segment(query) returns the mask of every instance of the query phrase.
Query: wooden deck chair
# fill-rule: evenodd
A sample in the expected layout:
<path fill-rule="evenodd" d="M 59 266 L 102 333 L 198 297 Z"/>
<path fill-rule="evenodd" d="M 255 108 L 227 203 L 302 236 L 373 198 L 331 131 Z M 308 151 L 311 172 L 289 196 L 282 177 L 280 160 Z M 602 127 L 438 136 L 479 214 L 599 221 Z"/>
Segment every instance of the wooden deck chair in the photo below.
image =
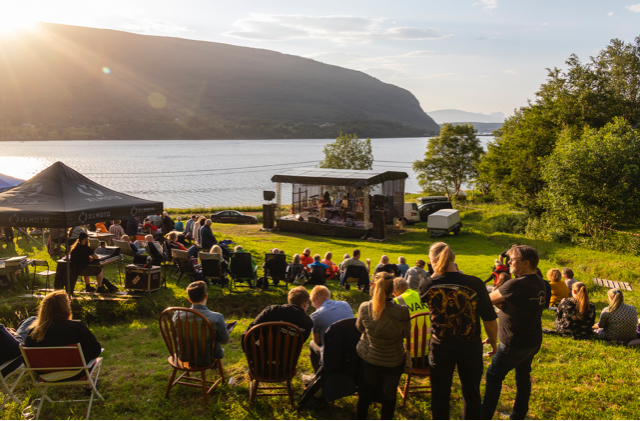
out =
<path fill-rule="evenodd" d="M 397 386 L 402 398 L 402 408 L 405 408 L 407 399 L 412 394 L 431 394 L 431 385 L 430 368 L 428 360 L 429 350 L 428 344 L 429 340 L 429 324 L 430 326 L 429 312 L 420 312 L 411 316 L 411 321 L 412 329 L 406 340 L 405 348 L 411 351 L 412 357 L 412 368 L 410 373 L 406 375 L 406 380 L 404 386 Z M 428 378 L 429 385 L 417 385 L 411 386 L 411 381 L 413 377 L 417 377 Z"/>
<path fill-rule="evenodd" d="M 288 278 L 286 272 L 288 264 L 286 260 L 286 255 L 281 253 L 265 253 L 264 276 L 270 278 L 271 278 L 274 286 L 278 286 L 279 282 L 282 281 L 285 283 L 285 289 L 289 290 L 288 289 Z"/>
<path fill-rule="evenodd" d="M 230 275 L 232 279 L 234 288 L 238 287 L 235 283 L 239 281 L 243 282 L 247 282 L 249 288 L 253 288 L 256 280 L 257 268 L 254 269 L 252 263 L 251 254 L 247 252 L 234 252 L 231 256 L 229 267 L 230 271 Z"/>
<path fill-rule="evenodd" d="M 295 325 L 285 322 L 269 322 L 256 325 L 248 331 L 244 338 L 244 351 L 248 362 L 250 382 L 250 399 L 249 404 L 251 405 L 257 396 L 284 396 L 288 394 L 293 410 L 295 406 L 291 380 L 297 373 L 297 365 L 304 341 L 302 331 Z M 258 393 L 262 390 L 280 390 L 285 388 L 288 393 Z M 287 386 L 260 386 L 260 383 L 285 383 Z"/>
<path fill-rule="evenodd" d="M 164 340 L 169 352 L 168 363 L 173 369 L 165 395 L 168 399 L 171 388 L 178 384 L 202 389 L 205 405 L 208 405 L 208 396 L 219 383 L 224 382 L 224 371 L 220 359 L 215 359 L 211 353 L 211 361 L 206 361 L 205 357 L 208 349 L 213 354 L 215 339 L 215 331 L 212 325 L 202 314 L 195 310 L 186 308 L 170 307 L 163 311 L 159 319 L 160 329 Z M 220 376 L 215 382 L 206 378 L 207 370 L 217 368 Z M 200 372 L 201 379 L 188 376 L 192 372 Z M 176 379 L 175 379 L 177 371 L 185 371 Z M 214 383 L 208 388 L 209 383 Z"/>
<path fill-rule="evenodd" d="M 177 281 L 176 285 L 180 285 L 180 281 L 184 274 L 192 279 L 192 283 L 198 280 L 200 276 L 199 267 L 195 265 L 189 256 L 187 251 L 180 250 L 176 249 L 172 249 L 173 260 L 176 265 L 180 271 L 180 275 Z"/>
<path fill-rule="evenodd" d="M 33 380 L 33 385 L 37 388 L 41 395 L 37 408 L 35 419 L 39 419 L 40 413 L 45 400 L 51 403 L 58 402 L 88 402 L 86 419 L 89 419 L 92 405 L 95 396 L 105 400 L 96 388 L 102 363 L 102 356 L 87 363 L 84 358 L 80 343 L 73 345 L 58 347 L 20 347 L 26 366 L 24 370 L 29 372 Z M 90 385 L 92 393 L 89 399 L 58 401 L 52 401 L 46 391 L 53 386 Z M 85 377 L 75 380 L 56 380 L 61 377 L 66 378 L 72 377 L 84 371 Z"/>
<path fill-rule="evenodd" d="M 6 404 L 10 398 L 19 405 L 22 403 L 15 395 L 13 391 L 25 373 L 24 368 L 25 367 L 22 361 L 22 355 L 16 358 L 7 362 L 0 366 L 0 383 L 5 394 L 5 396 L 0 407 L 0 413 Z M 7 380 L 15 375 L 19 376 L 10 384 Z M 4 375 L 2 371 L 7 371 L 8 368 L 14 365 L 18 365 Z"/>
<path fill-rule="evenodd" d="M 200 252 L 198 255 L 202 271 L 202 276 L 207 280 L 213 282 L 214 285 L 218 285 L 222 287 L 227 286 L 231 289 L 230 284 L 227 279 L 223 270 L 222 263 L 222 258 L 221 254 L 215 253 L 208 253 Z"/>

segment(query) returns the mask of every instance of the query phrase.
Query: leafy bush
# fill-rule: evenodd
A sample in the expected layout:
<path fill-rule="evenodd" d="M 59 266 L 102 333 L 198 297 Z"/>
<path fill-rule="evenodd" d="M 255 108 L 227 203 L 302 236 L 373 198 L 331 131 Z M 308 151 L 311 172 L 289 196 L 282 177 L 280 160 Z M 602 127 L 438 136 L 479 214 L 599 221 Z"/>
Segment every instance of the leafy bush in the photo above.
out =
<path fill-rule="evenodd" d="M 490 219 L 490 226 L 494 231 L 515 234 L 524 234 L 527 226 L 528 218 L 527 214 L 512 213 L 510 214 L 502 214 L 495 216 Z"/>
<path fill-rule="evenodd" d="M 471 211 L 467 211 L 462 213 L 461 217 L 466 221 L 470 221 L 477 222 L 482 221 L 483 217 L 483 212 L 478 210 L 473 210 Z"/>

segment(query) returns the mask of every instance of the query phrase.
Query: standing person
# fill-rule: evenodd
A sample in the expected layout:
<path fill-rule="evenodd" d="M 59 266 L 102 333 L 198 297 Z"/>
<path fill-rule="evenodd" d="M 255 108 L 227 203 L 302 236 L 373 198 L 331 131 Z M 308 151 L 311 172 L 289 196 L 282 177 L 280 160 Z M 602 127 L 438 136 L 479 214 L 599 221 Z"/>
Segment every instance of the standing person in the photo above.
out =
<path fill-rule="evenodd" d="M 207 219 L 204 226 L 200 229 L 200 240 L 202 249 L 207 250 L 211 249 L 213 245 L 217 244 L 217 240 L 212 231 L 211 227 L 212 221 L 209 219 Z"/>
<path fill-rule="evenodd" d="M 524 419 L 528 411 L 531 388 L 530 372 L 533 359 L 540 349 L 542 341 L 542 333 L 541 318 L 546 298 L 546 290 L 544 282 L 536 273 L 539 258 L 537 250 L 529 246 L 519 245 L 511 248 L 508 253 L 511 272 L 516 278 L 509 280 L 491 293 L 490 297 L 493 304 L 504 303 L 499 312 L 499 336 L 500 344 L 486 375 L 486 385 L 483 406 L 483 419 L 492 419 L 499 400 L 503 381 L 508 372 L 514 369 L 517 391 L 515 401 L 510 419 Z"/>
<path fill-rule="evenodd" d="M 409 284 L 409 288 L 413 290 L 417 291 L 420 283 L 422 279 L 426 279 L 429 275 L 424 269 L 426 264 L 424 260 L 418 259 L 415 266 L 412 268 L 408 269 L 404 277 L 404 278 Z"/>
<path fill-rule="evenodd" d="M 482 400 L 480 392 L 480 384 L 483 372 L 483 345 L 480 322 L 481 317 L 488 337 L 484 342 L 492 346 L 491 356 L 497 352 L 497 330 L 496 315 L 487 290 L 482 280 L 476 277 L 463 274 L 457 270 L 454 253 L 446 243 L 439 242 L 432 245 L 429 251 L 429 258 L 435 271 L 434 275 L 421 281 L 419 286 L 420 298 L 429 307 L 431 324 L 431 336 L 429 350 L 429 361 L 431 368 L 431 405 L 433 419 L 450 419 L 449 404 L 453 374 L 457 365 L 463 397 L 463 419 L 480 419 L 482 414 Z"/>
<path fill-rule="evenodd" d="M 408 308 L 394 303 L 393 299 L 394 275 L 385 272 L 381 272 L 375 275 L 375 281 L 372 292 L 372 299 L 361 304 L 359 308 L 356 326 L 362 335 L 357 347 L 357 352 L 361 359 L 358 386 L 357 419 L 367 419 L 368 409 L 372 402 L 377 401 L 381 403 L 381 419 L 392 419 L 394 415 L 398 385 L 402 374 L 404 373 L 405 359 L 404 339 L 411 331 L 410 314 Z"/>
<path fill-rule="evenodd" d="M 200 248 L 202 247 L 201 242 L 200 234 L 202 226 L 204 226 L 206 219 L 204 216 L 200 216 L 196 222 L 192 225 L 192 236 L 193 240 Z"/>
<path fill-rule="evenodd" d="M 130 237 L 134 239 L 135 239 L 138 232 L 139 221 L 136 217 L 130 216 L 132 217 L 127 218 L 126 229 L 126 234 Z"/>
<path fill-rule="evenodd" d="M 349 201 L 347 196 L 345 195 L 340 203 L 340 207 L 341 211 L 340 216 L 343 221 L 347 221 L 347 213 L 349 206 Z"/>
<path fill-rule="evenodd" d="M 562 276 L 567 287 L 569 292 L 569 297 L 572 297 L 573 290 L 572 289 L 572 285 L 577 282 L 579 282 L 574 278 L 574 274 L 572 270 L 572 269 L 566 267 L 562 269 Z"/>
<path fill-rule="evenodd" d="M 166 211 L 163 212 L 161 227 L 162 227 L 162 233 L 166 235 L 168 233 L 174 230 L 175 226 L 175 225 L 172 219 Z"/>
<path fill-rule="evenodd" d="M 120 241 L 123 235 L 125 235 L 125 232 L 121 225 L 120 226 L 121 222 L 120 220 L 114 220 L 109 228 L 109 233 L 113 234 L 113 240 L 115 240 Z"/>
<path fill-rule="evenodd" d="M 592 327 L 596 329 L 596 333 L 601 339 L 626 342 L 631 340 L 636 339 L 637 311 L 635 307 L 631 305 L 624 304 L 624 297 L 621 289 L 610 289 L 608 292 L 609 306 L 604 308 L 601 312 L 599 322 Z"/>
<path fill-rule="evenodd" d="M 326 217 L 326 209 L 327 203 L 323 196 L 321 196 L 318 202 L 318 208 L 319 218 L 323 219 L 324 218 Z"/>
<path fill-rule="evenodd" d="M 193 225 L 196 221 L 197 219 L 197 215 L 192 215 L 190 219 L 188 219 L 185 225 L 184 232 L 185 232 L 185 236 L 191 240 L 192 239 L 193 239 L 192 231 Z"/>
<path fill-rule="evenodd" d="M 594 304 L 589 302 L 589 296 L 586 286 L 580 282 L 572 283 L 573 292 L 572 297 L 563 299 L 560 303 L 557 310 L 554 330 L 559 333 L 564 335 L 571 336 L 575 339 L 588 339 L 592 333 L 592 326 L 595 321 L 596 310 Z"/>

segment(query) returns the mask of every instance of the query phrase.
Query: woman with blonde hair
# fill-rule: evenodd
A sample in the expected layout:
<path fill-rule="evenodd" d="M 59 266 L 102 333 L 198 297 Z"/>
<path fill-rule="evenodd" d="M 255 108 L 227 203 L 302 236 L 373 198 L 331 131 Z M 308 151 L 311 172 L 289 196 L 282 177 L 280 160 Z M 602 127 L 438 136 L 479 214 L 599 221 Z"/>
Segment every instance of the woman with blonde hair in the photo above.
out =
<path fill-rule="evenodd" d="M 294 254 L 292 259 L 292 263 L 287 267 L 286 272 L 288 278 L 288 282 L 297 285 L 305 285 L 307 278 L 307 272 L 305 266 L 301 262 L 301 256 L 298 254 Z"/>
<path fill-rule="evenodd" d="M 610 305 L 602 310 L 599 321 L 593 327 L 600 338 L 606 340 L 627 342 L 636 338 L 637 318 L 637 312 L 636 308 L 630 305 L 624 304 L 624 299 L 623 292 L 619 289 L 611 289 L 607 292 Z"/>
<path fill-rule="evenodd" d="M 88 363 L 98 357 L 101 352 L 101 346 L 92 333 L 83 322 L 72 320 L 70 301 L 65 291 L 57 290 L 47 295 L 40 304 L 36 320 L 32 324 L 25 342 L 25 347 L 56 347 L 74 345 L 80 343 L 85 361 Z M 64 380 L 78 379 L 84 377 L 84 372 L 82 372 Z"/>
<path fill-rule="evenodd" d="M 457 268 L 453 251 L 446 243 L 439 242 L 430 246 L 429 257 L 434 270 L 434 275 L 421 281 L 419 287 L 421 301 L 429 307 L 431 323 L 431 333 L 429 359 L 431 367 L 431 407 L 433 419 L 450 419 L 450 410 L 449 405 L 453 375 L 457 366 L 460 379 L 463 398 L 463 419 L 482 419 L 482 402 L 480 387 L 483 371 L 483 345 L 480 318 L 482 318 L 488 337 L 485 342 L 492 346 L 491 356 L 496 353 L 498 326 L 496 320 L 496 314 L 483 281 L 479 278 L 461 273 Z"/>
<path fill-rule="evenodd" d="M 596 310 L 594 304 L 590 302 L 588 291 L 584 283 L 577 282 L 572 284 L 572 297 L 563 299 L 558 306 L 554 328 L 556 332 L 564 335 L 571 336 L 575 339 L 586 339 L 590 337 L 592 333 L 591 328 L 595 320 Z"/>
<path fill-rule="evenodd" d="M 569 292 L 568 288 L 566 284 L 562 278 L 561 272 L 558 268 L 553 268 L 548 271 L 546 276 L 550 283 L 551 290 L 551 294 L 550 305 L 555 306 L 561 302 L 564 298 L 569 298 Z"/>
<path fill-rule="evenodd" d="M 380 272 L 375 275 L 375 282 L 372 288 L 372 300 L 360 304 L 356 326 L 362 334 L 357 346 L 357 352 L 361 359 L 359 377 L 357 415 L 357 419 L 367 419 L 368 408 L 374 400 L 381 403 L 381 419 L 392 419 L 395 411 L 397 389 L 401 376 L 404 372 L 405 358 L 404 339 L 410 332 L 411 328 L 409 308 L 394 303 L 393 298 L 394 275 L 386 272 Z"/>

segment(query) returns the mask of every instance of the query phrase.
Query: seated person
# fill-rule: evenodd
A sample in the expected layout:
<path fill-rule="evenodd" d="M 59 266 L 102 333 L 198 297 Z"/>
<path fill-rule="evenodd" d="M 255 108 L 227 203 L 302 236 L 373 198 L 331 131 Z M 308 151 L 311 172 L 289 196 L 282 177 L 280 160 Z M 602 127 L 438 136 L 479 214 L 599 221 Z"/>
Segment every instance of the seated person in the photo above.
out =
<path fill-rule="evenodd" d="M 295 325 L 301 329 L 303 333 L 303 344 L 307 340 L 311 333 L 313 328 L 313 322 L 306 312 L 309 306 L 309 294 L 303 286 L 298 286 L 290 290 L 288 294 L 288 304 L 282 305 L 272 305 L 265 308 L 250 324 L 242 335 L 242 339 L 241 343 L 244 350 L 244 338 L 246 334 L 250 329 L 259 324 L 269 322 L 279 322 L 279 321 L 291 323 Z"/>
<path fill-rule="evenodd" d="M 109 228 L 109 233 L 113 234 L 113 235 L 112 239 L 120 241 L 123 235 L 125 235 L 125 232 L 121 225 L 120 226 L 121 222 L 120 220 L 114 220 Z"/>
<path fill-rule="evenodd" d="M 287 278 L 289 283 L 293 283 L 298 278 L 303 279 L 306 283 L 307 276 L 307 272 L 304 267 L 301 263 L 301 258 L 299 254 L 294 254 L 292 259 L 292 263 L 288 266 L 286 270 Z"/>
<path fill-rule="evenodd" d="M 409 285 L 407 281 L 400 277 L 395 277 L 393 291 L 394 298 L 394 303 L 407 306 L 411 315 L 422 312 L 429 312 L 428 306 L 424 303 L 422 303 L 418 292 L 409 288 Z"/>
<path fill-rule="evenodd" d="M 223 252 L 223 251 L 220 245 L 216 244 L 217 245 L 212 246 L 209 252 L 215 254 L 219 254 L 221 257 L 221 266 L 224 273 L 228 272 L 228 262 L 225 258 Z"/>
<path fill-rule="evenodd" d="M 135 240 L 137 241 L 132 242 L 129 236 L 125 234 L 121 237 L 121 241 L 124 241 L 128 242 L 134 254 L 140 255 L 145 253 L 146 251 L 139 243 L 139 241 Z"/>
<path fill-rule="evenodd" d="M 23 362 L 22 355 L 18 345 L 23 345 L 31 325 L 37 317 L 33 316 L 22 321 L 17 330 L 10 328 L 6 328 L 4 325 L 0 324 L 0 366 L 17 358 L 19 359 L 2 370 L 2 375 L 6 376 L 19 367 Z"/>
<path fill-rule="evenodd" d="M 252 271 L 255 273 L 257 270 L 257 265 L 253 256 L 251 256 L 251 261 Z M 242 246 L 239 245 L 234 248 L 234 252 L 239 253 L 246 253 Z"/>
<path fill-rule="evenodd" d="M 36 320 L 32 324 L 24 344 L 27 347 L 57 347 L 80 344 L 84 358 L 87 364 L 96 359 L 102 352 L 101 345 L 83 322 L 72 319 L 70 300 L 65 291 L 58 290 L 46 295 L 40 304 Z M 84 377 L 86 373 L 82 372 L 60 380 L 77 380 Z"/>
<path fill-rule="evenodd" d="M 322 356 L 325 332 L 332 324 L 340 320 L 354 317 L 353 311 L 350 305 L 344 301 L 337 301 L 331 300 L 331 292 L 327 287 L 318 285 L 313 288 L 310 295 L 311 302 L 316 311 L 310 315 L 313 322 L 313 339 L 309 345 L 311 363 L 315 372 L 317 372 L 322 364 Z"/>
<path fill-rule="evenodd" d="M 177 216 L 175 225 L 174 230 L 178 232 L 183 232 L 185 231 L 184 224 L 182 221 L 182 217 L 181 216 Z"/>
<path fill-rule="evenodd" d="M 418 259 L 415 266 L 409 269 L 405 274 L 404 278 L 408 283 L 410 289 L 417 291 L 421 280 L 426 279 L 429 275 L 424 269 L 426 264 L 424 260 Z"/>
<path fill-rule="evenodd" d="M 367 259 L 366 264 L 360 260 L 361 256 L 360 250 L 358 249 L 354 249 L 353 253 L 353 257 L 342 262 L 342 267 L 340 269 L 345 270 L 347 266 L 353 265 L 365 267 L 367 271 L 367 273 L 370 273 L 370 259 Z"/>
<path fill-rule="evenodd" d="M 149 219 L 145 219 L 143 223 L 142 232 L 142 233 L 147 234 L 157 234 L 158 232 L 158 228 L 155 224 L 154 226 Z"/>
<path fill-rule="evenodd" d="M 547 273 L 547 278 L 550 282 L 551 292 L 550 306 L 555 306 L 560 303 L 562 299 L 570 297 L 567 286 L 562 279 L 560 270 L 556 268 L 550 269 Z"/>
<path fill-rule="evenodd" d="M 322 263 L 328 266 L 327 270 L 326 271 L 326 278 L 329 279 L 334 279 L 337 277 L 338 273 L 338 266 L 333 263 L 331 259 L 332 259 L 332 254 L 331 252 L 327 252 L 324 257 L 322 261 Z"/>
<path fill-rule="evenodd" d="M 306 283 L 297 280 L 292 283 L 297 285 L 310 284 L 318 285 L 319 284 L 324 284 L 324 282 L 317 278 L 313 276 L 313 272 L 315 268 L 319 268 L 323 270 L 319 273 L 325 274 L 325 281 L 326 279 L 326 272 L 329 268 L 328 266 L 320 261 L 321 257 L 319 254 L 315 254 L 313 260 L 314 258 L 314 263 L 312 263 L 307 266 L 308 278 L 309 278 Z"/>
<path fill-rule="evenodd" d="M 189 252 L 188 253 L 191 258 L 197 258 L 199 250 L 197 246 L 193 245 L 188 250 L 184 245 L 177 241 L 178 239 L 178 232 L 173 231 L 166 235 L 166 242 L 169 249 L 176 249 Z"/>
<path fill-rule="evenodd" d="M 69 233 L 69 240 L 77 240 L 82 232 L 87 232 L 86 227 L 85 225 L 79 225 L 81 226 L 76 226 L 71 229 Z"/>
<path fill-rule="evenodd" d="M 382 254 L 380 262 L 374 269 L 374 273 L 385 272 L 390 273 L 396 276 L 400 276 L 400 271 L 397 265 L 389 262 L 388 256 Z"/>
<path fill-rule="evenodd" d="M 575 339 L 588 339 L 592 334 L 591 328 L 595 322 L 596 310 L 594 304 L 589 302 L 588 292 L 586 287 L 583 283 L 577 282 L 572 284 L 573 293 L 572 297 L 563 299 L 558 306 L 554 328 L 556 332 L 564 335 L 571 336 Z"/>
<path fill-rule="evenodd" d="M 109 233 L 109 231 L 106 227 L 104 223 L 100 222 L 96 223 L 95 224 L 96 229 L 95 231 L 99 233 Z"/>
<path fill-rule="evenodd" d="M 624 304 L 624 299 L 622 291 L 618 289 L 610 289 L 608 292 L 609 306 L 604 308 L 601 313 L 599 321 L 591 328 L 596 329 L 596 334 L 602 339 L 606 340 L 627 342 L 636 338 L 637 318 L 637 311 L 635 307 L 631 305 Z"/>
<path fill-rule="evenodd" d="M 310 272 L 316 267 L 320 267 L 326 270 L 330 267 L 329 266 L 321 262 L 321 257 L 319 254 L 315 254 L 313 258 L 313 263 L 307 265 L 308 271 Z"/>
<path fill-rule="evenodd" d="M 572 295 L 572 290 L 573 292 L 572 285 L 577 282 L 579 282 L 574 278 L 574 274 L 572 270 L 572 269 L 566 267 L 562 269 L 562 276 L 566 285 L 567 285 L 570 298 Z"/>
<path fill-rule="evenodd" d="M 410 268 L 406 261 L 405 257 L 401 256 L 398 258 L 398 262 L 397 266 L 400 273 L 398 276 L 404 278 L 405 275 L 408 269 Z"/>
<path fill-rule="evenodd" d="M 82 232 L 79 237 L 70 249 L 70 258 L 69 263 L 73 273 L 77 276 L 83 276 L 85 281 L 85 288 L 86 292 L 110 293 L 119 290 L 103 277 L 103 267 L 90 265 L 93 260 L 99 260 L 99 256 L 97 256 L 92 248 L 88 244 L 88 233 Z M 90 285 L 90 277 L 95 275 L 98 288 L 97 290 Z"/>
<path fill-rule="evenodd" d="M 343 259 L 338 265 L 338 270 L 340 273 L 344 271 L 344 263 L 348 260 L 350 259 L 350 255 L 347 253 L 348 254 L 344 254 Z"/>
<path fill-rule="evenodd" d="M 508 265 L 502 264 L 500 260 L 496 259 L 494 262 L 494 267 L 492 273 L 484 282 L 486 284 L 493 281 L 495 287 L 497 287 L 498 277 L 503 273 L 507 273 L 510 277 L 510 271 Z"/>
<path fill-rule="evenodd" d="M 187 292 L 189 300 L 192 304 L 190 308 L 197 311 L 210 322 L 214 330 L 215 340 L 213 351 L 211 348 L 210 340 L 207 341 L 206 346 L 205 355 L 200 355 L 197 361 L 189 361 L 200 366 L 210 365 L 213 359 L 219 359 L 224 357 L 224 350 L 220 344 L 227 344 L 230 338 L 228 329 L 223 315 L 212 311 L 206 306 L 208 297 L 206 284 L 202 281 L 197 281 L 190 284 L 187 288 Z M 185 313 L 176 312 L 174 315 L 174 322 L 187 320 L 192 321 L 193 315 Z M 187 360 L 181 354 L 180 359 Z M 208 335 L 206 339 L 210 339 Z"/>
<path fill-rule="evenodd" d="M 158 243 L 154 241 L 154 237 L 150 234 L 145 236 L 145 240 L 148 246 L 148 251 L 153 260 L 153 264 L 159 266 L 168 259 L 166 259 L 162 250 L 162 246 Z"/>
<path fill-rule="evenodd" d="M 314 261 L 313 257 L 311 257 L 310 252 L 310 248 L 305 248 L 302 255 L 300 255 L 301 260 L 301 264 L 305 267 L 305 270 L 308 266 L 308 265 L 313 263 Z"/>
<path fill-rule="evenodd" d="M 154 215 L 149 218 L 152 224 L 156 226 L 157 227 L 161 227 L 162 225 L 162 218 L 163 218 L 161 214 L 157 214 L 159 215 Z"/>

